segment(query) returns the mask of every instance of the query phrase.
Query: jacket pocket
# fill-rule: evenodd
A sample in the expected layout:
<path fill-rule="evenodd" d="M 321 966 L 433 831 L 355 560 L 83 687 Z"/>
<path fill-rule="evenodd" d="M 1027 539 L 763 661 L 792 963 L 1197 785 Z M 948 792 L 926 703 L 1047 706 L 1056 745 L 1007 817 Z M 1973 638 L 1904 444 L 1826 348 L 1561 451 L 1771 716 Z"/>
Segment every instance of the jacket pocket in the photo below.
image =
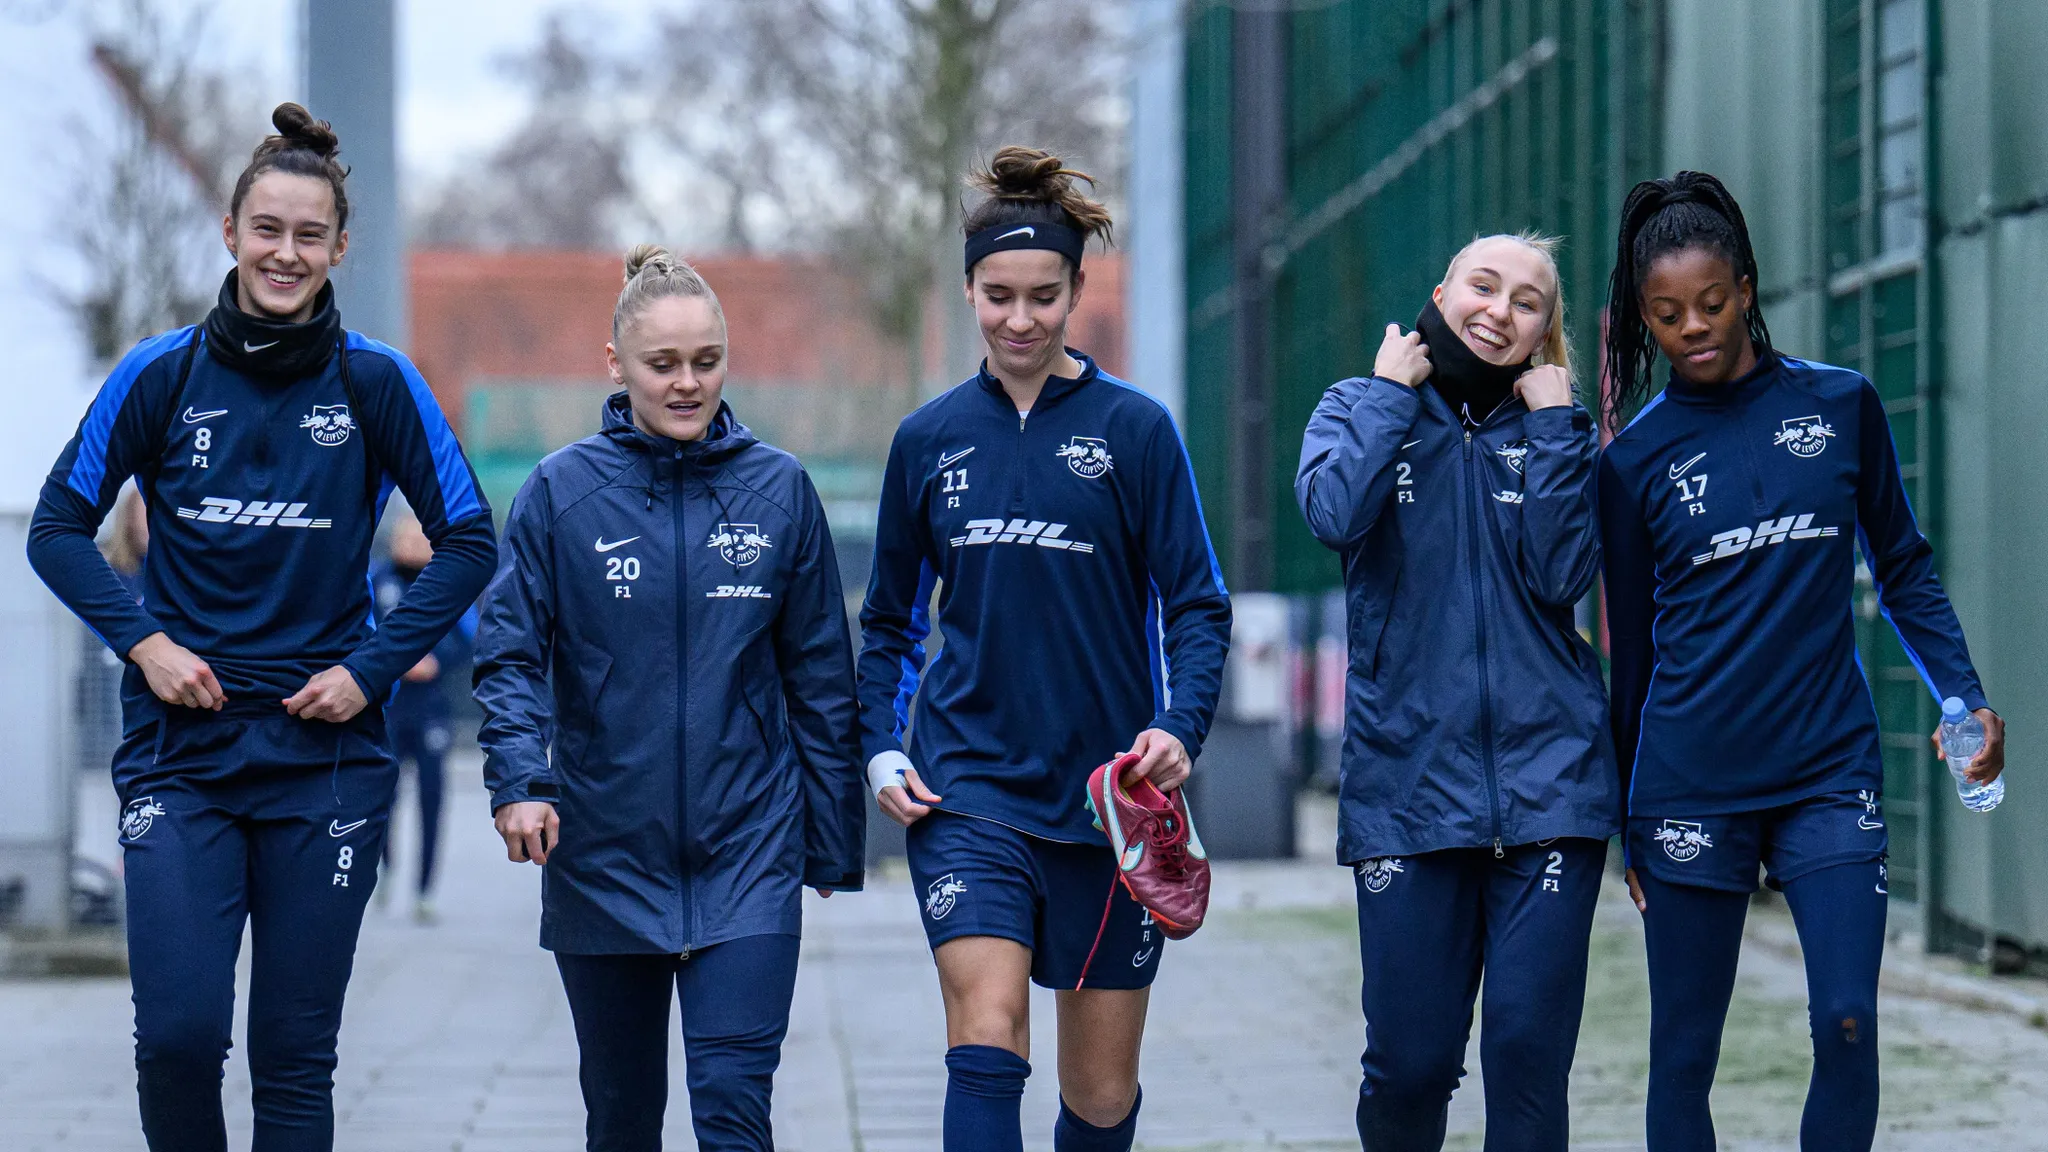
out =
<path fill-rule="evenodd" d="M 558 735 L 555 752 L 565 766 L 572 769 L 581 767 L 598 737 L 603 720 L 601 709 L 602 697 L 613 667 L 613 660 L 609 651 L 578 638 L 563 640 L 563 651 L 557 662 L 556 693 Z"/>

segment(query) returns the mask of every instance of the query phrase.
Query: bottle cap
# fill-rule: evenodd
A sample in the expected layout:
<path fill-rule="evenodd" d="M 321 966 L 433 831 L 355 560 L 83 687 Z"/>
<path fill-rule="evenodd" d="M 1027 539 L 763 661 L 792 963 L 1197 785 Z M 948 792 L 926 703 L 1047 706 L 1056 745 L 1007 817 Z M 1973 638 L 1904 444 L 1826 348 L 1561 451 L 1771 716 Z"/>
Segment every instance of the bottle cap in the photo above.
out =
<path fill-rule="evenodd" d="M 1942 710 L 1944 721 L 1950 722 L 1959 721 L 1967 715 L 1968 711 L 1963 701 L 1959 697 L 1949 696 L 1942 701 Z"/>

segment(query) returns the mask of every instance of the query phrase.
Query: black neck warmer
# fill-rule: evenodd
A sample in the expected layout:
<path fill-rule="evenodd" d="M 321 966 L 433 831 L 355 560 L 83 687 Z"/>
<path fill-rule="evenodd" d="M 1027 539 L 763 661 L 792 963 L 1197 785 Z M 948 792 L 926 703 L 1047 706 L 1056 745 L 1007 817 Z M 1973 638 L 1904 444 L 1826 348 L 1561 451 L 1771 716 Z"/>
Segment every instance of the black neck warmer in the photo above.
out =
<path fill-rule="evenodd" d="M 312 315 L 302 324 L 243 312 L 237 304 L 237 273 L 230 270 L 204 326 L 207 350 L 215 359 L 230 368 L 254 376 L 296 378 L 318 373 L 338 350 L 343 332 L 332 283 L 324 284 L 317 296 Z"/>
<path fill-rule="evenodd" d="M 1468 427 L 1477 427 L 1513 394 L 1514 382 L 1531 367 L 1531 360 L 1508 366 L 1497 366 L 1480 359 L 1448 325 L 1433 300 L 1427 303 L 1415 323 L 1428 349 L 1432 368 L 1427 381 L 1445 400 L 1455 415 Z"/>

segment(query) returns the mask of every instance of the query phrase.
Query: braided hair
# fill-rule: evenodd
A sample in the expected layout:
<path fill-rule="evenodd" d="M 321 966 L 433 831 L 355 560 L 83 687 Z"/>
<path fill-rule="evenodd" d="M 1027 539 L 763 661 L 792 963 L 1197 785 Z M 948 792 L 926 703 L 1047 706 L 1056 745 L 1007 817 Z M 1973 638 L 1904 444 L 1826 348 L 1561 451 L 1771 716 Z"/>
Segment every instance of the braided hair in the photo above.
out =
<path fill-rule="evenodd" d="M 1752 286 L 1751 302 L 1744 315 L 1749 337 L 1759 357 L 1772 345 L 1756 293 L 1757 264 L 1741 209 L 1724 185 L 1709 173 L 1681 170 L 1674 177 L 1641 181 L 1631 190 L 1622 207 L 1616 260 L 1609 284 L 1605 364 L 1609 388 L 1604 412 L 1612 427 L 1619 429 L 1630 410 L 1646 397 L 1658 348 L 1644 320 L 1640 298 L 1645 276 L 1655 260 L 1674 251 L 1703 250 L 1725 259 L 1739 278 L 1747 278 Z"/>

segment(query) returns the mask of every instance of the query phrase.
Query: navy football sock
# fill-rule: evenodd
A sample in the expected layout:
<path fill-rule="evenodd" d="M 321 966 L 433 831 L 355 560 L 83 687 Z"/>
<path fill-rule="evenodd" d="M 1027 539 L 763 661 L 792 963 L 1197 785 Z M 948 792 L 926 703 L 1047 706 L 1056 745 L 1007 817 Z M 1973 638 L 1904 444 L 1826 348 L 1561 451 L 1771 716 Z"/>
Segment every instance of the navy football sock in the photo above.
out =
<path fill-rule="evenodd" d="M 1104 1128 L 1091 1125 L 1072 1112 L 1063 1098 L 1054 1131 L 1054 1152 L 1129 1152 L 1133 1145 L 1139 1109 L 1142 1103 L 1142 1089 L 1140 1089 L 1125 1117 L 1113 1126 Z"/>
<path fill-rule="evenodd" d="M 1021 1099 L 1032 1066 L 1023 1057 L 1001 1048 L 984 1045 L 963 1045 L 950 1048 L 945 1058 L 949 1074 L 944 1108 L 943 1143 L 944 1152 L 1022 1152 Z"/>

